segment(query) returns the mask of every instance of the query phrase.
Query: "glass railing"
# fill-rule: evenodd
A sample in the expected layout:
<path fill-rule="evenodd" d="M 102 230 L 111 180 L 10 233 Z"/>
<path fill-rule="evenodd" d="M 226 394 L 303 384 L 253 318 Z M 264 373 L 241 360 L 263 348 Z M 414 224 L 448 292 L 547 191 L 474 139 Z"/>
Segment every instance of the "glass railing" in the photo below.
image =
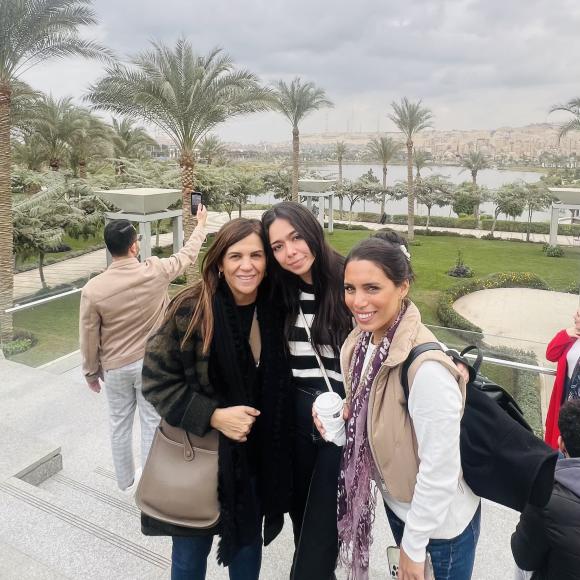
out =
<path fill-rule="evenodd" d="M 507 390 L 521 406 L 528 420 L 538 434 L 542 432 L 543 420 L 549 401 L 553 382 L 554 365 L 545 360 L 545 344 L 511 337 L 477 333 L 435 326 L 429 326 L 436 338 L 450 348 L 461 350 L 468 345 L 477 345 L 484 357 L 481 372 Z M 71 362 L 80 366 L 80 357 L 74 358 L 74 353 L 78 351 L 80 286 L 71 285 L 56 296 L 45 295 L 13 306 L 8 312 L 12 317 L 15 341 L 3 346 L 6 359 L 33 367 L 46 366 L 55 361 L 72 354 Z M 183 286 L 171 285 L 170 295 L 177 293 Z"/>

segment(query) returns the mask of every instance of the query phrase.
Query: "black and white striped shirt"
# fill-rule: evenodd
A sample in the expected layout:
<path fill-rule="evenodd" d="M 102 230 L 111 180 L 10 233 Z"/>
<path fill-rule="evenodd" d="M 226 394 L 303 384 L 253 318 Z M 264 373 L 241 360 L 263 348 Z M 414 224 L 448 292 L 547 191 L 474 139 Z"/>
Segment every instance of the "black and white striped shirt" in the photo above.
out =
<path fill-rule="evenodd" d="M 327 391 L 328 389 L 307 334 L 301 315 L 298 313 L 297 319 L 291 328 L 289 340 L 290 361 L 295 385 L 299 388 L 314 390 Z M 319 353 L 332 387 L 335 391 L 344 396 L 344 387 L 340 369 L 340 362 L 339 357 L 335 356 L 330 346 L 322 346 Z M 300 304 L 307 323 L 311 329 L 315 311 L 315 299 L 313 287 L 301 282 Z"/>

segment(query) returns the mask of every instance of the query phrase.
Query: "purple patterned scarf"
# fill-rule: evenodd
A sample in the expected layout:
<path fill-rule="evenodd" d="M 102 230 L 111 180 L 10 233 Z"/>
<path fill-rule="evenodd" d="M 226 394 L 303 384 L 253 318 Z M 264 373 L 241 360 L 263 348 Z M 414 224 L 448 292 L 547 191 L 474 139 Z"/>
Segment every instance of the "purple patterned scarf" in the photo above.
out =
<path fill-rule="evenodd" d="M 343 449 L 338 490 L 338 507 L 339 563 L 348 568 L 348 580 L 364 580 L 368 579 L 369 557 L 369 549 L 372 542 L 371 529 L 374 521 L 376 501 L 376 489 L 372 488 L 373 461 L 368 440 L 367 419 L 369 398 L 372 384 L 382 364 L 387 358 L 391 342 L 400 321 L 407 308 L 404 304 L 394 322 L 383 337 L 366 369 L 363 368 L 372 333 L 363 331 L 357 340 L 352 357 L 348 377 L 351 390 L 350 417 L 346 425 L 346 443 Z"/>

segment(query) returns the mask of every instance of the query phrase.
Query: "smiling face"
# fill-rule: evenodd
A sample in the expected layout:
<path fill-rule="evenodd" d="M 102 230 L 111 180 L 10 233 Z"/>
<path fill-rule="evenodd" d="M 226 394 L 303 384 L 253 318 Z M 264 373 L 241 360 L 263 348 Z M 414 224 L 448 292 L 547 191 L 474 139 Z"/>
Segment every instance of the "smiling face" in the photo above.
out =
<path fill-rule="evenodd" d="M 364 331 L 373 332 L 373 342 L 377 344 L 395 320 L 399 312 L 402 299 L 407 295 L 410 282 L 406 281 L 397 287 L 374 262 L 366 260 L 350 260 L 346 266 L 344 283 L 345 291 L 345 302 L 355 318 L 357 325 Z"/>
<path fill-rule="evenodd" d="M 304 238 L 296 231 L 294 227 L 288 220 L 281 218 L 277 218 L 272 223 L 268 231 L 269 241 L 274 257 L 283 269 L 296 275 L 301 277 L 306 283 L 312 284 L 312 275 L 311 271 L 315 258 Z"/>
<path fill-rule="evenodd" d="M 232 292 L 236 304 L 245 305 L 253 303 L 256 299 L 258 287 L 264 277 L 266 269 L 266 260 L 264 247 L 261 238 L 254 233 L 227 248 L 219 268 Z"/>

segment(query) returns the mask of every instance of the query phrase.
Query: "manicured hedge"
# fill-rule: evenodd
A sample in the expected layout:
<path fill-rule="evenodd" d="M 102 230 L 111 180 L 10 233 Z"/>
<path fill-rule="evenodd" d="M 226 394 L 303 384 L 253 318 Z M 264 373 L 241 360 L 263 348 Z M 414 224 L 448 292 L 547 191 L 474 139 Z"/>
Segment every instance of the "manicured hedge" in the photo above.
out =
<path fill-rule="evenodd" d="M 476 229 L 476 222 L 474 218 L 470 217 L 462 217 L 458 218 L 454 217 L 431 216 L 430 221 L 430 227 L 442 227 L 472 229 Z M 496 231 L 526 233 L 528 226 L 527 222 L 506 220 L 497 220 L 495 229 Z M 560 224 L 558 230 L 558 235 L 567 235 L 580 236 L 580 225 Z M 529 225 L 531 233 L 545 234 L 549 234 L 550 226 L 549 222 L 531 222 Z M 387 215 L 387 223 L 402 225 L 407 225 L 407 214 L 398 214 L 396 215 Z M 489 231 L 492 229 L 493 219 L 481 219 L 481 229 Z M 427 216 L 415 216 L 414 220 L 415 226 L 425 226 L 427 221 Z M 371 221 L 377 221 L 376 218 Z"/>

